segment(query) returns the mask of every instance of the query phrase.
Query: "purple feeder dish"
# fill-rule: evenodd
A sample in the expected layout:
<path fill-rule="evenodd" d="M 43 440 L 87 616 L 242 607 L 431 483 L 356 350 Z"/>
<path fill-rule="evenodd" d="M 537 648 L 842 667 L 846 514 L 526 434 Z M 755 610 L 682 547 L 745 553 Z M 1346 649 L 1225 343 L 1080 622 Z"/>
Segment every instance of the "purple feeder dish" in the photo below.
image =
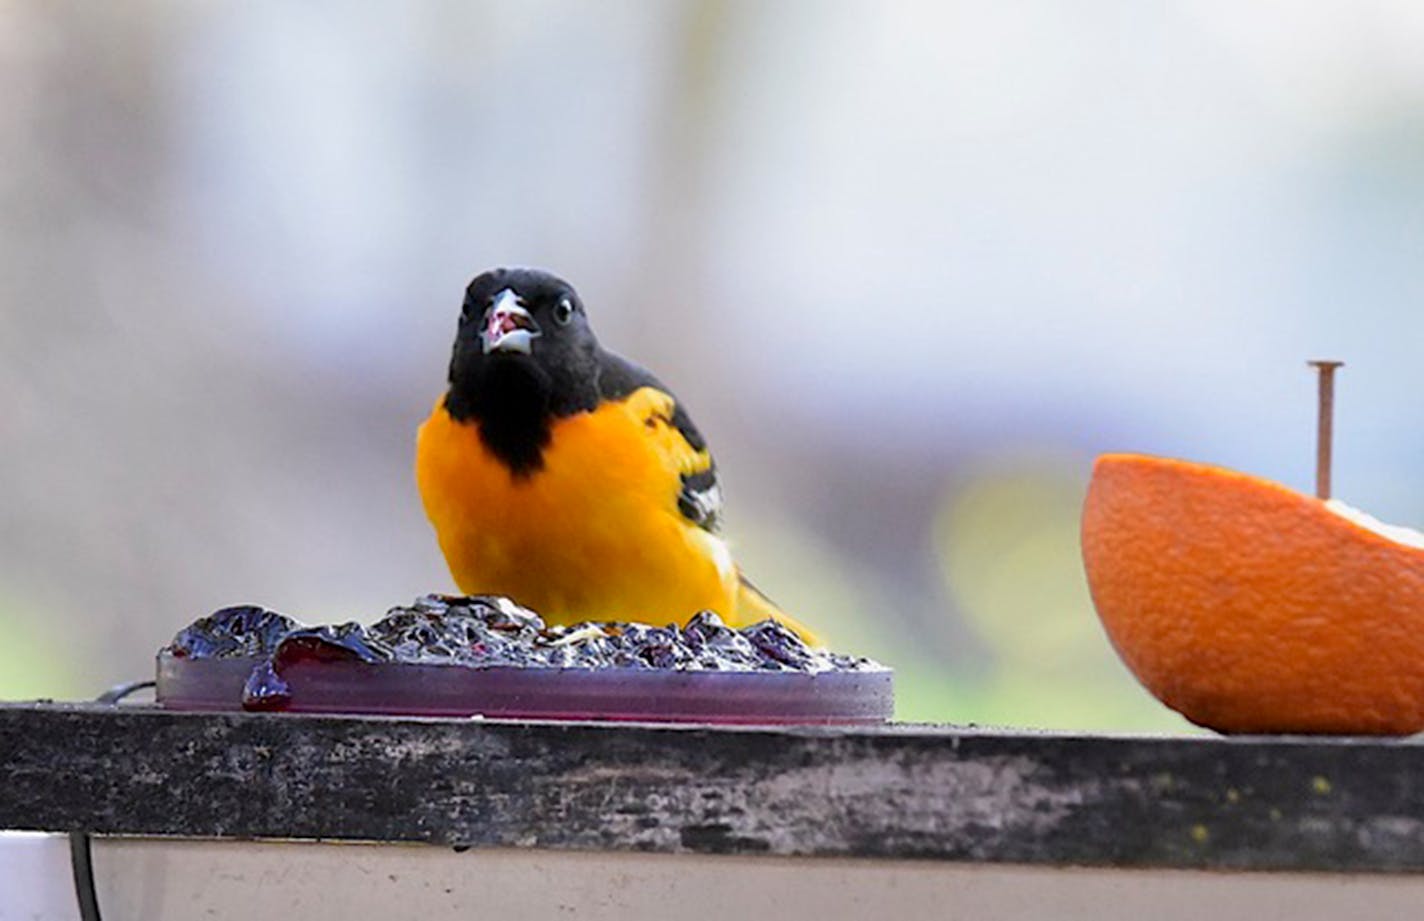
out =
<path fill-rule="evenodd" d="M 694 617 L 685 627 L 603 622 L 554 627 L 505 598 L 426 596 L 365 628 L 355 623 L 309 629 L 278 613 L 257 607 L 226 608 L 182 630 L 157 656 L 158 704 L 169 709 L 349 713 L 538 720 L 592 720 L 753 725 L 843 725 L 884 723 L 893 713 L 893 671 L 872 661 L 809 648 L 792 632 L 770 620 L 735 631 L 709 612 Z"/>

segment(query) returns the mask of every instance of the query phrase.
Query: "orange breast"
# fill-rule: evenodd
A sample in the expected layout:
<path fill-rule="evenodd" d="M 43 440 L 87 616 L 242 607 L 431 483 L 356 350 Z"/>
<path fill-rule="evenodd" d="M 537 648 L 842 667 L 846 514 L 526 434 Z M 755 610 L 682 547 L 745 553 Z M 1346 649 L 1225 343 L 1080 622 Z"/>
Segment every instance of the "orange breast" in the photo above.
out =
<path fill-rule="evenodd" d="M 681 517 L 676 502 L 684 458 L 671 448 L 677 435 L 658 419 L 670 412 L 670 397 L 646 387 L 626 399 L 555 422 L 541 470 L 517 479 L 483 445 L 475 424 L 455 422 L 440 403 L 418 431 L 416 476 L 424 504 L 457 585 L 468 594 L 504 594 L 542 614 L 551 624 L 590 619 L 646 620 L 654 623 L 679 622 L 707 608 L 732 618 L 737 577 L 724 543 Z"/>

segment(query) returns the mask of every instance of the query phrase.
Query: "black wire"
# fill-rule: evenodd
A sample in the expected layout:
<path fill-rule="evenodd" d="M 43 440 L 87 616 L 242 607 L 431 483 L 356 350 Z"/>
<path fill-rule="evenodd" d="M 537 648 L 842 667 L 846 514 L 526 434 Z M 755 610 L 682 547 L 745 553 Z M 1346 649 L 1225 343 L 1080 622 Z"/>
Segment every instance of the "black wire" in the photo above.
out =
<path fill-rule="evenodd" d="M 115 705 L 128 696 L 139 690 L 155 687 L 156 682 L 152 679 L 146 679 L 116 685 L 98 697 L 95 702 L 102 704 Z"/>
<path fill-rule="evenodd" d="M 77 830 L 69 835 L 72 872 L 81 921 L 101 921 L 101 917 L 94 880 L 91 844 L 89 833 Z M 154 680 L 140 680 L 115 686 L 100 696 L 96 702 L 108 705 L 115 705 L 134 692 L 155 686 Z"/>
<path fill-rule="evenodd" d="M 101 921 L 101 915 L 98 905 L 93 872 L 92 855 L 89 836 L 82 832 L 74 832 L 69 835 L 69 841 L 72 871 L 79 911 L 80 921 Z"/>

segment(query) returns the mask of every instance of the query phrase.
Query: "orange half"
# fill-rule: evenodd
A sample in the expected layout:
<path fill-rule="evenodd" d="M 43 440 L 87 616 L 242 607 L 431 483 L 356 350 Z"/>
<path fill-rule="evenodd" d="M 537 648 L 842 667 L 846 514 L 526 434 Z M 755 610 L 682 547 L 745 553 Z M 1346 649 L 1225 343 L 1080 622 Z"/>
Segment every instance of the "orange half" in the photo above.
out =
<path fill-rule="evenodd" d="M 1154 695 L 1195 723 L 1224 732 L 1375 734 L 1408 734 L 1424 730 L 1424 548 L 1412 545 L 1402 528 L 1389 536 L 1322 501 L 1273 482 L 1213 466 L 1139 455 L 1113 454 L 1097 459 L 1082 518 L 1082 551 L 1092 597 L 1109 638 L 1128 667 Z"/>

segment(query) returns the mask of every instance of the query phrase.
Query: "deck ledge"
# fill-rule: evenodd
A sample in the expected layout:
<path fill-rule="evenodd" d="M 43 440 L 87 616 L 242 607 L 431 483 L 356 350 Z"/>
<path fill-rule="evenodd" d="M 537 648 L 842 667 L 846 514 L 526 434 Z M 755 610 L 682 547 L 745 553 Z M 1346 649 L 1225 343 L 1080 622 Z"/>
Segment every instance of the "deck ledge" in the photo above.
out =
<path fill-rule="evenodd" d="M 982 861 L 1033 864 L 1252 870 L 1413 872 L 1424 869 L 1424 751 L 1416 741 L 1348 738 L 1091 736 L 937 727 L 749 729 L 340 716 L 175 713 L 149 706 L 0 703 L 0 829 L 226 839 L 344 840 L 470 846 Z"/>

